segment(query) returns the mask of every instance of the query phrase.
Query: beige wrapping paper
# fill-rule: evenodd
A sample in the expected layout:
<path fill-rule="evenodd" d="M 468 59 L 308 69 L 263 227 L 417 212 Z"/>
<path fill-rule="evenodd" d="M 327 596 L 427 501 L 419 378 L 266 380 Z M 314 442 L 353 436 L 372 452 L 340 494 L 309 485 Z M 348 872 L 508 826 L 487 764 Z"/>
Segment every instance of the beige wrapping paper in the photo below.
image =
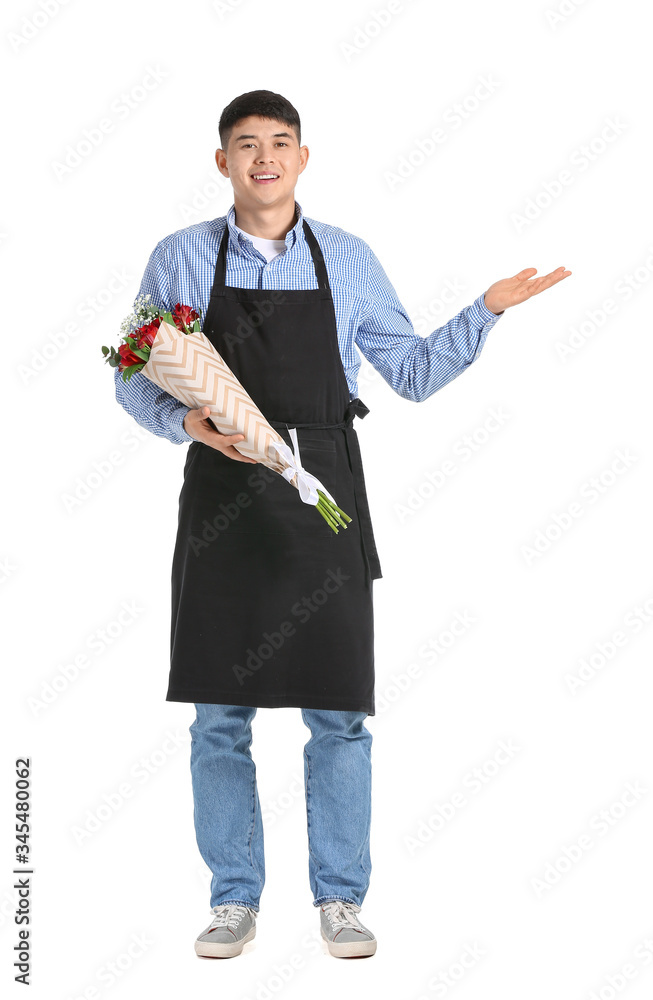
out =
<path fill-rule="evenodd" d="M 149 360 L 141 370 L 142 374 L 190 408 L 210 407 L 210 419 L 218 431 L 224 434 L 242 433 L 246 438 L 233 446 L 242 454 L 259 462 L 281 474 L 290 465 L 269 445 L 275 441 L 284 443 L 283 438 L 267 421 L 237 378 L 202 332 L 183 334 L 173 325 L 162 320 L 151 347 Z M 289 481 L 298 488 L 296 472 Z"/>

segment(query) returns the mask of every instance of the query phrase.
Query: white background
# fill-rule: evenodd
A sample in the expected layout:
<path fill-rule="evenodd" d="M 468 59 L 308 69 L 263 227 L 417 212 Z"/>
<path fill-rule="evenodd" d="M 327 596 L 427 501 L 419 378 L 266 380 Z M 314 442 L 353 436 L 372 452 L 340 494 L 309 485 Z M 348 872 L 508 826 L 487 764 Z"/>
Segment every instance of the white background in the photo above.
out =
<path fill-rule="evenodd" d="M 476 997 L 643 1000 L 653 989 L 651 687 L 650 293 L 653 262 L 649 51 L 642 4 L 564 1 L 560 8 L 532 2 L 332 2 L 327 6 L 288 0 L 102 2 L 27 0 L 3 7 L 4 156 L 0 254 L 3 274 L 4 515 L 1 546 L 6 678 L 0 892 L 3 977 L 13 977 L 13 760 L 24 753 L 33 759 L 33 996 L 48 998 L 220 995 L 231 998 L 332 997 L 342 990 L 411 998 Z M 260 87 L 283 93 L 298 109 L 311 158 L 295 192 L 307 216 L 341 226 L 371 244 L 421 335 L 443 324 L 497 280 L 533 266 L 543 275 L 563 264 L 573 275 L 500 318 L 473 367 L 420 405 L 400 398 L 365 362 L 358 392 L 372 412 L 357 424 L 384 578 L 375 582 L 377 714 L 366 721 L 373 736 L 372 882 L 360 916 L 379 938 L 377 955 L 365 963 L 335 961 L 321 944 L 309 885 L 302 752 L 309 735 L 298 709 L 258 710 L 252 743 L 264 815 L 267 876 L 255 940 L 235 962 L 199 961 L 192 950 L 195 936 L 209 921 L 209 876 L 195 845 L 188 761 L 193 705 L 167 702 L 170 567 L 185 449 L 145 432 L 118 406 L 99 346 L 117 342 L 152 247 L 162 236 L 193 222 L 226 214 L 234 198 L 213 164 L 220 112 L 236 95 Z M 56 164 L 108 115 L 114 128 L 79 164 L 58 177 Z M 447 139 L 394 187 L 387 177 L 439 126 Z M 459 612 L 475 620 L 433 663 L 423 657 L 424 643 L 449 642 L 448 627 Z M 153 68 L 163 79 L 128 113 L 114 111 Z M 437 489 L 428 480 L 449 458 L 456 469 Z M 128 626 L 110 629 L 124 602 L 137 608 Z M 518 748 L 506 763 L 492 764 L 501 740 Z M 441 810 L 458 792 L 465 802 L 444 822 Z M 80 843 L 78 832 L 98 810 L 104 818 Z M 482 78 L 494 80 L 491 96 L 473 96 Z M 126 958 L 135 934 L 146 942 L 138 957 Z M 467 776 L 481 767 L 485 784 L 474 792 Z M 503 412 L 502 425 L 483 427 L 492 409 Z M 469 947 L 479 956 L 466 967 L 455 963 Z M 471 458 L 459 455 L 463 436 L 472 435 Z M 465 289 L 443 302 L 447 280 Z M 450 112 L 457 103 L 466 111 L 457 127 Z M 585 659 L 588 679 L 571 689 Z M 102 647 L 97 636 L 108 627 L 115 637 Z M 569 855 L 583 835 L 593 846 Z M 564 169 L 571 183 L 554 187 Z"/>

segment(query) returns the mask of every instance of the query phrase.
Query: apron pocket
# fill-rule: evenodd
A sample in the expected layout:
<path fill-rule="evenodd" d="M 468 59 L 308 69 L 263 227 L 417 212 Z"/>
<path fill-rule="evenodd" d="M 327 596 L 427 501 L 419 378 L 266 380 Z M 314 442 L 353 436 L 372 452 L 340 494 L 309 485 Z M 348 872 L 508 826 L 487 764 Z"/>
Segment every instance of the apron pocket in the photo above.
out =
<path fill-rule="evenodd" d="M 208 446 L 202 446 L 197 460 L 189 456 L 183 489 L 190 534 L 201 532 L 217 535 L 216 545 L 229 544 L 229 538 L 244 534 L 279 535 L 318 533 L 325 527 L 322 516 L 312 505 L 302 502 L 297 489 L 276 472 L 261 463 L 254 465 L 237 461 Z M 299 442 L 301 465 L 319 480 L 337 501 L 337 452 L 334 440 Z"/>

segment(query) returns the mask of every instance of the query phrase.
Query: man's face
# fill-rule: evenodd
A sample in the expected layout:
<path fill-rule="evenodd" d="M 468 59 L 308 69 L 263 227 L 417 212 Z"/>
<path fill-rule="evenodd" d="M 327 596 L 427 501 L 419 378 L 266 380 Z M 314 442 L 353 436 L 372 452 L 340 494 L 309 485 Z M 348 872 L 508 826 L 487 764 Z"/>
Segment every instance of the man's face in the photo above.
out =
<path fill-rule="evenodd" d="M 298 176 L 303 170 L 308 160 L 309 152 L 306 146 L 299 146 L 293 129 L 284 123 L 256 116 L 250 116 L 237 122 L 232 131 L 226 150 L 218 149 L 215 156 L 218 168 L 223 175 L 230 178 L 234 191 L 235 200 L 249 208 L 274 206 L 294 197 L 294 190 Z"/>

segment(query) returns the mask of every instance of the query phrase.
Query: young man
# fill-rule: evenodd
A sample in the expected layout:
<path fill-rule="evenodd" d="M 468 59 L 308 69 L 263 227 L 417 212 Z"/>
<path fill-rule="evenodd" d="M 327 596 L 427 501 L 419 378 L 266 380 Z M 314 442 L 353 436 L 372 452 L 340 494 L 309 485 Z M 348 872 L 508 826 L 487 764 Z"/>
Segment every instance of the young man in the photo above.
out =
<path fill-rule="evenodd" d="M 195 830 L 200 853 L 213 873 L 211 893 L 212 922 L 194 942 L 198 956 L 232 957 L 253 937 L 265 875 L 262 820 L 251 745 L 251 722 L 258 707 L 298 707 L 312 735 L 304 749 L 310 886 L 328 951 L 337 958 L 375 954 L 376 938 L 358 917 L 370 878 L 371 736 L 363 720 L 375 714 L 372 585 L 382 575 L 367 501 L 361 456 L 352 418 L 370 412 L 357 396 L 358 348 L 398 394 L 414 401 L 425 400 L 478 359 L 489 331 L 505 310 L 571 274 L 562 268 L 533 281 L 534 267 L 494 284 L 444 326 L 424 338 L 418 336 L 374 253 L 363 240 L 337 227 L 306 218 L 293 193 L 309 158 L 295 108 L 281 95 L 261 90 L 240 95 L 224 109 L 219 124 L 218 170 L 233 183 L 234 203 L 226 216 L 184 228 L 162 239 L 153 250 L 138 292 L 167 309 L 179 302 L 202 311 L 203 331 L 289 446 L 296 427 L 301 463 L 329 489 L 353 521 L 336 535 L 278 474 L 241 455 L 235 446 L 245 435 L 221 435 L 208 420 L 209 408 L 190 409 L 138 373 L 126 384 L 116 371 L 116 398 L 141 425 L 175 443 L 188 442 L 172 572 L 171 664 L 167 700 L 194 702 L 197 716 L 190 728 Z"/>

